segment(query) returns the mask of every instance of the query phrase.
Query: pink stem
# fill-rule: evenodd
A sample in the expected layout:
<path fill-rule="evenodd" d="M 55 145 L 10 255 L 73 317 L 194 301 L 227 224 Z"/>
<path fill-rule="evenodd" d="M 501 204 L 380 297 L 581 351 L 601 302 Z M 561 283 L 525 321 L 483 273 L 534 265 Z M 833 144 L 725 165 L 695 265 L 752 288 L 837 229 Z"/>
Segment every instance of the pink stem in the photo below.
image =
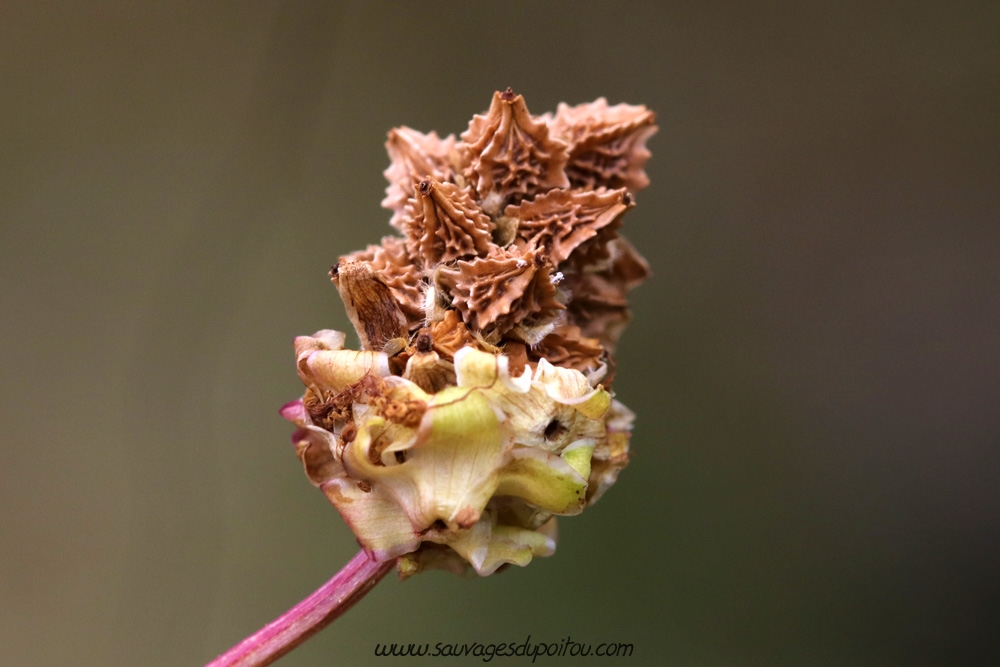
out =
<path fill-rule="evenodd" d="M 270 664 L 293 649 L 337 618 L 372 589 L 393 568 L 394 560 L 380 563 L 371 559 L 365 551 L 361 551 L 335 576 L 287 612 L 209 663 L 206 667 L 262 667 Z"/>

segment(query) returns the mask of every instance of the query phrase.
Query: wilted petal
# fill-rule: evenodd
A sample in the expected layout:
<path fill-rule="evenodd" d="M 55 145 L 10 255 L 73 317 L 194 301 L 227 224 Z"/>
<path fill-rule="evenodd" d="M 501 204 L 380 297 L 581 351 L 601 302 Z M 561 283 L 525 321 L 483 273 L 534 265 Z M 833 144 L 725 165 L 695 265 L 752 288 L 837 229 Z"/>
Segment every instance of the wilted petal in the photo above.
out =
<path fill-rule="evenodd" d="M 613 400 L 607 419 L 607 435 L 598 445 L 592 455 L 587 494 L 588 505 L 597 501 L 615 482 L 621 470 L 627 465 L 629 458 L 629 443 L 633 421 L 635 417 L 634 413 L 617 400 Z"/>
<path fill-rule="evenodd" d="M 340 478 L 321 485 L 322 490 L 341 515 L 361 544 L 376 560 L 383 561 L 411 552 L 419 546 L 421 538 L 413 528 L 405 513 L 401 512 L 396 498 L 386 489 L 377 487 L 355 479 Z"/>
<path fill-rule="evenodd" d="M 321 428 L 309 425 L 297 429 L 292 438 L 296 453 L 302 462 L 308 477 L 315 485 L 319 486 L 334 479 L 340 478 L 345 476 L 344 468 L 340 460 L 334 455 L 335 438 L 334 434 Z"/>
<path fill-rule="evenodd" d="M 493 517 L 485 517 L 471 530 L 462 532 L 449 546 L 469 562 L 480 576 L 486 576 L 495 572 L 501 565 L 508 564 L 523 566 L 528 564 L 534 556 L 548 556 L 555 552 L 555 540 L 545 531 L 524 529 L 519 527 L 495 524 Z"/>
<path fill-rule="evenodd" d="M 455 355 L 456 384 L 460 387 L 477 387 L 489 390 L 493 393 L 507 391 L 520 394 L 530 390 L 531 374 L 527 369 L 518 377 L 511 376 L 508 366 L 509 360 L 506 356 L 487 353 L 472 347 L 467 347 L 458 351 Z"/>
<path fill-rule="evenodd" d="M 535 556 L 548 556 L 555 552 L 557 530 L 555 521 L 551 520 L 530 528 L 506 523 L 500 520 L 500 513 L 491 507 L 475 525 L 460 533 L 429 533 L 430 541 L 423 544 L 420 549 L 400 559 L 399 569 L 402 576 L 407 577 L 427 569 L 442 569 L 457 573 L 463 572 L 471 565 L 480 576 L 487 576 L 506 564 L 524 566 Z"/>
<path fill-rule="evenodd" d="M 403 377 L 429 393 L 435 393 L 456 384 L 456 376 L 454 363 L 441 358 L 437 352 L 432 350 L 427 352 L 419 352 L 410 357 L 407 362 Z"/>
<path fill-rule="evenodd" d="M 517 497 L 543 510 L 557 514 L 566 515 L 579 513 L 584 507 L 588 476 L 590 471 L 590 456 L 595 443 L 591 440 L 584 440 L 572 449 L 568 448 L 569 460 L 532 447 L 517 447 L 510 453 L 508 462 L 504 465 L 496 491 L 497 495 Z M 570 461 L 580 469 L 576 470 Z"/>
<path fill-rule="evenodd" d="M 417 550 L 402 556 L 397 560 L 397 568 L 401 581 L 421 572 L 434 569 L 447 571 L 456 574 L 462 574 L 468 571 L 470 564 L 468 560 L 446 545 L 424 541 Z"/>
<path fill-rule="evenodd" d="M 308 386 L 315 386 L 327 391 L 338 393 L 369 375 L 376 377 L 386 377 L 390 375 L 387 355 L 383 352 L 344 350 L 335 351 L 317 351 L 309 353 L 304 360 L 304 367 Z"/>
<path fill-rule="evenodd" d="M 389 425 L 378 418 L 372 418 L 359 427 L 358 435 L 344 453 L 345 465 L 353 476 L 371 481 L 374 486 L 384 486 L 389 489 L 416 529 L 423 530 L 440 520 L 453 530 L 470 526 L 477 521 L 495 488 L 498 465 L 502 455 L 502 442 L 497 414 L 479 391 L 452 387 L 433 396 L 410 446 L 406 448 L 404 459 L 394 465 L 383 465 L 379 457 L 382 448 L 397 440 L 387 433 Z"/>
<path fill-rule="evenodd" d="M 409 323 L 386 280 L 366 261 L 348 261 L 340 261 L 331 271 L 330 275 L 339 292 L 347 314 L 359 337 L 363 348 L 367 350 L 381 350 L 390 340 L 407 337 L 409 329 Z"/>
<path fill-rule="evenodd" d="M 607 391 L 602 387 L 591 388 L 590 383 L 583 374 L 572 369 L 556 367 L 543 359 L 537 363 L 534 380 L 544 385 L 546 391 L 553 400 L 573 407 L 589 419 L 598 419 L 603 416 L 610 406 L 611 400 Z"/>
<path fill-rule="evenodd" d="M 311 353 L 317 351 L 334 351 L 343 349 L 346 338 L 344 333 L 332 330 L 321 330 L 310 336 L 299 336 L 294 339 L 294 346 L 299 377 L 308 388 L 313 385 L 312 377 L 306 365 L 306 361 Z"/>

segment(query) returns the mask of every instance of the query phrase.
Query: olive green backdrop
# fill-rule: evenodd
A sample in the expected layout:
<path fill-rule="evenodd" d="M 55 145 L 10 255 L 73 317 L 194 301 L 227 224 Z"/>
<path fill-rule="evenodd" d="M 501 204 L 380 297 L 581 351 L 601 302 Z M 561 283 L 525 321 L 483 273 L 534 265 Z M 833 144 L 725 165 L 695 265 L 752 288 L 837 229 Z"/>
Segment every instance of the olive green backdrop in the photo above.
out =
<path fill-rule="evenodd" d="M 303 475 L 277 407 L 302 393 L 292 359 L 292 336 L 349 325 L 325 272 L 337 257 L 390 233 L 382 200 L 385 132 L 396 125 L 456 134 L 508 84 L 538 113 L 598 97 L 651 106 L 659 115 L 650 178 L 623 230 L 648 258 L 656 275 L 634 294 L 634 321 L 620 349 L 617 395 L 638 413 L 631 464 L 607 497 L 581 516 L 562 520 L 558 554 L 482 580 L 431 572 L 401 583 L 390 577 L 349 614 L 281 663 L 290 666 L 410 664 L 373 657 L 375 643 L 572 641 L 634 643 L 633 658 L 597 661 L 539 659 L 536 664 L 730 665 L 954 665 L 987 662 L 1000 612 L 1000 305 L 1000 12 L 996 3 L 739 3 L 289 2 L 5 2 L 0 10 L 0 518 L 0 665 L 201 665 L 303 597 L 346 562 L 358 547 L 336 513 Z"/>

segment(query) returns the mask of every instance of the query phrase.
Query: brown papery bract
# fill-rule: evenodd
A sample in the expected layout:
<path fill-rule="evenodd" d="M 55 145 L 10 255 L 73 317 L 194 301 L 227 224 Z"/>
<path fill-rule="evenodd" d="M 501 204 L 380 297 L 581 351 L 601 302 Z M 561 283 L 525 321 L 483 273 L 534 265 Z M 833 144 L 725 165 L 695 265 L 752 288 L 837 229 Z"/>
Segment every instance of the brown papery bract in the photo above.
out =
<path fill-rule="evenodd" d="M 569 144 L 569 158 L 565 169 L 572 186 L 589 189 L 601 186 L 616 188 L 623 187 L 634 193 L 650 184 L 643 167 L 651 155 L 644 143 L 657 131 L 655 114 L 644 107 L 624 104 L 609 106 L 604 97 L 595 101 L 571 107 L 561 102 L 554 117 L 545 116 L 553 135 Z"/>
<path fill-rule="evenodd" d="M 600 340 L 583 336 L 579 328 L 568 324 L 563 324 L 554 328 L 552 332 L 545 336 L 538 345 L 529 348 L 528 355 L 531 360 L 547 359 L 551 364 L 562 367 L 575 369 L 585 373 L 599 368 L 604 361 L 606 352 Z"/>
<path fill-rule="evenodd" d="M 456 262 L 454 266 L 439 268 L 438 280 L 449 292 L 460 312 L 464 314 L 468 325 L 477 330 L 493 329 L 502 334 L 511 329 L 514 325 L 527 319 L 550 319 L 565 307 L 555 299 L 556 291 L 551 279 L 551 271 L 540 254 L 533 251 L 523 253 L 515 249 L 496 249 L 488 257 Z"/>
<path fill-rule="evenodd" d="M 401 224 L 407 236 L 406 246 L 411 256 L 418 259 L 425 267 L 459 259 L 486 255 L 490 249 L 495 224 L 477 205 L 469 188 L 462 189 L 452 183 L 443 183 L 431 178 L 421 181 L 407 207 L 405 216 Z"/>
<path fill-rule="evenodd" d="M 488 114 L 475 116 L 466 132 L 461 135 L 463 142 L 461 149 L 467 162 L 465 175 L 476 191 L 487 212 L 495 216 L 505 205 L 553 188 L 565 188 L 570 186 L 564 170 L 568 157 L 566 143 L 551 137 L 546 123 L 531 116 L 521 95 L 515 95 L 509 90 L 494 95 Z"/>
<path fill-rule="evenodd" d="M 595 191 L 577 190 L 553 190 L 516 206 L 512 205 L 506 208 L 505 215 L 518 219 L 517 238 L 526 248 L 544 249 L 550 262 L 557 267 L 570 257 L 576 248 L 602 231 L 612 231 L 621 225 L 621 216 L 634 205 L 631 197 L 624 189 Z"/>
<path fill-rule="evenodd" d="M 385 145 L 391 160 L 390 166 L 385 170 L 384 174 L 389 183 L 382 206 L 393 211 L 393 216 L 389 223 L 402 231 L 401 221 L 406 204 L 415 194 L 414 183 L 430 177 L 443 181 L 454 181 L 459 159 L 456 149 L 456 139 L 454 135 L 450 135 L 441 140 L 435 132 L 424 134 L 404 126 L 390 131 Z"/>
<path fill-rule="evenodd" d="M 419 326 L 423 318 L 423 283 L 422 272 L 413 264 L 407 251 L 403 240 L 398 237 L 387 236 L 382 239 L 381 245 L 371 245 L 365 250 L 341 257 L 340 262 L 364 262 L 370 265 L 373 270 L 388 286 L 409 324 L 409 330 Z"/>

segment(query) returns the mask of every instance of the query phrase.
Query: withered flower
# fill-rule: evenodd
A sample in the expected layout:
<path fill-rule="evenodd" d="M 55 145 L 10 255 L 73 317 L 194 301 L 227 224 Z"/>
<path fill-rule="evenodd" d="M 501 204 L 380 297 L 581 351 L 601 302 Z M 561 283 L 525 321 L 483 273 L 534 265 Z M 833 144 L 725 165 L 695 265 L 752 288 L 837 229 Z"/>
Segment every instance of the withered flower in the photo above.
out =
<path fill-rule="evenodd" d="M 393 212 L 391 224 L 404 234 L 342 258 L 331 272 L 363 349 L 347 350 L 343 334 L 326 331 L 296 339 L 297 367 L 307 393 L 282 411 L 299 426 L 293 441 L 308 475 L 340 512 L 371 559 L 395 562 L 404 576 L 432 566 L 457 571 L 469 566 L 484 576 L 509 563 L 522 565 L 555 549 L 555 516 L 577 514 L 609 488 L 628 459 L 628 437 L 634 415 L 612 398 L 613 349 L 629 316 L 626 293 L 648 275 L 648 265 L 618 233 L 623 217 L 635 204 L 632 192 L 644 186 L 645 141 L 655 130 L 654 115 L 643 107 L 596 102 L 575 107 L 561 105 L 555 116 L 531 116 L 521 96 L 509 91 L 495 93 L 489 111 L 474 118 L 459 141 L 402 127 L 389 132 L 386 207 Z"/>

